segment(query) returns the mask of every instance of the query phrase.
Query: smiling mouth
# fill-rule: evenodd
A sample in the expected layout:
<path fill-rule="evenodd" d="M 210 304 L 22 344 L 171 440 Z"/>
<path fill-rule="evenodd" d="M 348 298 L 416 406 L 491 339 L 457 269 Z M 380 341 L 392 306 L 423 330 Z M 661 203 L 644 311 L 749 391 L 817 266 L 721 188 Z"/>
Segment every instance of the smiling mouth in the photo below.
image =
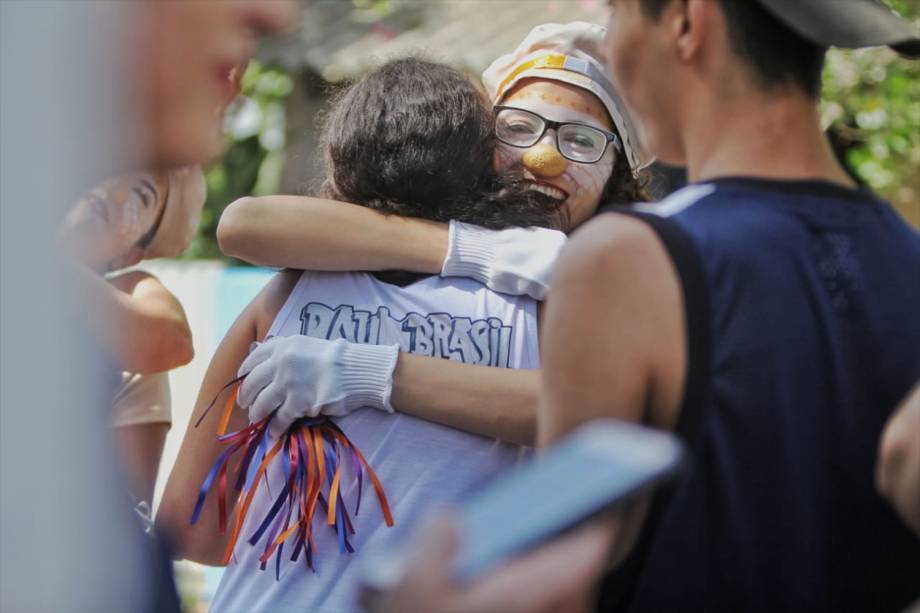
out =
<path fill-rule="evenodd" d="M 563 201 L 569 198 L 569 194 L 563 190 L 555 186 L 545 183 L 533 181 L 529 185 L 530 189 L 539 193 L 543 194 L 556 200 Z"/>

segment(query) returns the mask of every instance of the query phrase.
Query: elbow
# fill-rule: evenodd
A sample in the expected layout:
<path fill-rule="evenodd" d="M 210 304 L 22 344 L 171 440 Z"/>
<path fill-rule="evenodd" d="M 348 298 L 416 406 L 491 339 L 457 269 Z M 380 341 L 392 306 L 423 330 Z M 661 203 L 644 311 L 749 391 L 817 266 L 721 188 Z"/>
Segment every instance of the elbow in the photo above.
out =
<path fill-rule="evenodd" d="M 168 371 L 186 365 L 194 359 L 194 349 L 191 331 L 187 322 L 183 318 L 164 322 L 159 326 L 152 326 L 147 335 L 147 342 L 137 344 L 139 350 L 134 352 L 134 363 L 131 367 L 125 366 L 126 370 L 140 374 L 149 374 Z"/>
<path fill-rule="evenodd" d="M 191 559 L 188 554 L 188 549 L 189 531 L 181 524 L 190 522 L 180 522 L 176 521 L 165 498 L 160 504 L 154 519 L 154 528 L 156 533 L 161 536 L 168 545 L 169 552 L 172 558 L 176 560 Z"/>
<path fill-rule="evenodd" d="M 175 559 L 186 559 L 191 526 L 188 517 L 183 521 L 177 517 L 177 505 L 168 486 L 158 507 L 154 519 L 154 527 L 156 532 L 164 537 L 170 548 L 170 552 Z"/>
<path fill-rule="evenodd" d="M 177 330 L 168 354 L 171 356 L 172 366 L 168 367 L 171 369 L 187 365 L 194 359 L 195 353 L 191 331 L 187 322 L 185 321 L 176 324 Z"/>
<path fill-rule="evenodd" d="M 508 419 L 498 418 L 494 426 L 495 437 L 501 440 L 513 444 L 531 447 L 535 446 L 537 435 L 536 410 L 534 409 L 532 413 L 525 411 L 523 415 L 515 418 Z"/>
<path fill-rule="evenodd" d="M 890 501 L 896 499 L 896 486 L 899 474 L 902 470 L 905 455 L 901 443 L 891 433 L 889 428 L 884 432 L 879 448 L 879 454 L 876 473 L 876 486 L 880 494 Z"/>
<path fill-rule="evenodd" d="M 876 484 L 879 493 L 892 504 L 904 520 L 920 536 L 920 442 L 920 394 L 914 394 L 914 407 L 906 407 L 893 417 L 885 429 L 880 443 L 876 476 Z"/>
<path fill-rule="evenodd" d="M 539 371 L 531 371 L 534 377 L 527 386 L 522 388 L 519 393 L 518 409 L 509 413 L 497 412 L 495 417 L 494 430 L 496 438 L 509 443 L 531 447 L 535 446 L 537 441 L 537 408 L 539 404 Z"/>
<path fill-rule="evenodd" d="M 183 318 L 171 321 L 165 326 L 160 345 L 154 353 L 154 357 L 158 358 L 160 370 L 171 370 L 186 365 L 194 359 L 194 349 L 192 335 L 188 322 Z"/>
<path fill-rule="evenodd" d="M 229 204 L 224 210 L 220 218 L 216 231 L 216 237 L 221 252 L 234 258 L 240 255 L 242 247 L 251 239 L 250 232 L 254 218 L 258 216 L 259 199 L 252 197 L 242 197 Z"/>
<path fill-rule="evenodd" d="M 205 534 L 205 526 L 192 525 L 188 514 L 177 514 L 174 507 L 165 498 L 160 506 L 155 521 L 155 528 L 157 533 L 163 535 L 170 548 L 172 557 L 177 560 L 187 560 L 209 566 L 224 566 L 222 559 L 222 545 L 214 534 Z"/>
<path fill-rule="evenodd" d="M 901 489 L 908 489 L 912 485 L 907 477 L 912 468 L 911 464 L 920 460 L 920 456 L 913 458 L 915 454 L 912 449 L 918 444 L 903 432 L 894 422 L 885 430 L 880 445 L 876 476 L 876 486 L 882 496 L 894 503 L 904 497 Z"/>

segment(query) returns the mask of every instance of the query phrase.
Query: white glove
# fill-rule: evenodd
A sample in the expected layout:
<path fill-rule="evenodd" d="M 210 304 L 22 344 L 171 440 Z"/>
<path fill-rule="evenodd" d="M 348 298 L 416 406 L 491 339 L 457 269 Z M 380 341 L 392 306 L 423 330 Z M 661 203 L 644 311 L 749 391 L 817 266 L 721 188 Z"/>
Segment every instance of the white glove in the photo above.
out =
<path fill-rule="evenodd" d="M 247 374 L 236 400 L 240 407 L 248 408 L 250 421 L 256 422 L 278 409 L 270 428 L 272 435 L 278 437 L 297 419 L 305 416 L 314 417 L 320 414 L 341 416 L 361 407 L 371 407 L 393 413 L 390 401 L 393 374 L 399 353 L 399 345 L 371 345 L 350 343 L 344 340 L 328 340 L 296 335 L 288 337 L 276 337 L 257 345 L 240 367 L 238 375 Z"/>
<path fill-rule="evenodd" d="M 566 235 L 560 231 L 544 228 L 515 228 L 498 231 L 460 222 L 450 221 L 448 253 L 441 270 L 441 276 L 459 276 L 475 279 L 495 291 L 515 295 L 527 295 L 538 300 L 544 299 L 549 290 L 551 275 L 559 252 L 566 242 Z"/>

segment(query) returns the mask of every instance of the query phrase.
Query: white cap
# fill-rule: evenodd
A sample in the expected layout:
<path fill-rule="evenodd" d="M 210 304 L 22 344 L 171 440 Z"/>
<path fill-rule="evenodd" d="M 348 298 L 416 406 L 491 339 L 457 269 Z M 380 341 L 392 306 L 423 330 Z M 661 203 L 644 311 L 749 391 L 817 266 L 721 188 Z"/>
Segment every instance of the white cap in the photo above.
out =
<path fill-rule="evenodd" d="M 512 53 L 499 57 L 483 72 L 482 81 L 492 104 L 498 104 L 507 92 L 519 81 L 526 78 L 536 78 L 556 80 L 588 90 L 600 99 L 606 108 L 618 131 L 631 167 L 637 169 L 647 166 L 653 160 L 640 145 L 632 120 L 624 103 L 607 75 L 606 67 L 603 62 L 603 45 L 606 29 L 602 26 L 585 22 L 573 22 L 566 24 L 548 23 L 535 27 Z"/>

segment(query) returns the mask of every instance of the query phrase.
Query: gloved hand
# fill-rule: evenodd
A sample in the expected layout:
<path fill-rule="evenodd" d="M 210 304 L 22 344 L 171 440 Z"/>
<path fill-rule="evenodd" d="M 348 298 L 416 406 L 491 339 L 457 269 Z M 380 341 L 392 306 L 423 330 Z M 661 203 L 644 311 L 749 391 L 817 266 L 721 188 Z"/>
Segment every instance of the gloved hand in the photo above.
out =
<path fill-rule="evenodd" d="M 371 345 L 350 343 L 344 340 L 328 340 L 296 335 L 287 337 L 276 337 L 257 345 L 240 366 L 239 375 L 247 374 L 236 400 L 240 407 L 248 408 L 250 421 L 256 422 L 278 409 L 270 428 L 271 435 L 276 437 L 282 433 L 297 419 L 306 416 L 313 417 L 322 414 L 341 417 L 360 407 L 372 407 L 389 412 L 393 411 L 390 401 L 392 378 L 399 352 L 399 345 Z"/>
<path fill-rule="evenodd" d="M 450 221 L 448 253 L 442 267 L 441 276 L 459 276 L 475 279 L 495 291 L 515 295 L 527 295 L 538 300 L 544 299 L 549 290 L 550 278 L 559 252 L 566 242 L 566 235 L 560 231 L 544 228 L 517 228 L 495 231 L 460 222 Z"/>

